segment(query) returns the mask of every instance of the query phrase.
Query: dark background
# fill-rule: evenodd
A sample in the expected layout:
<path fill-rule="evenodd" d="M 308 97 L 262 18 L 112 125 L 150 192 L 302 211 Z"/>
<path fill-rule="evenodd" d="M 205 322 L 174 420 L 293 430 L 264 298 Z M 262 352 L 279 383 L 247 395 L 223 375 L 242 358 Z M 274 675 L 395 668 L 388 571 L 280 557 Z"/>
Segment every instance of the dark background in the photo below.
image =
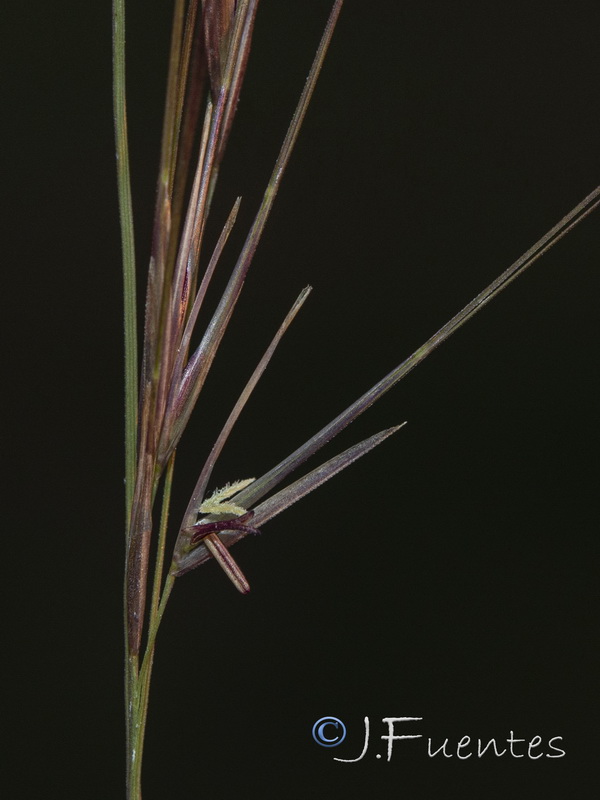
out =
<path fill-rule="evenodd" d="M 144 798 L 323 797 L 583 797 L 598 756 L 596 598 L 599 219 L 596 213 L 323 452 L 323 460 L 382 428 L 408 420 L 402 432 L 234 550 L 254 590 L 239 597 L 213 563 L 178 582 L 158 642 L 145 761 Z M 243 415 L 214 475 L 214 485 L 267 471 L 404 358 L 600 182 L 597 2 L 346 2 L 312 106 L 235 317 L 178 460 L 172 520 L 176 525 L 214 435 L 291 302 L 307 282 L 315 288 Z M 3 780 L 9 797 L 115 798 L 123 796 L 121 576 L 123 559 L 121 282 L 111 105 L 109 3 L 32 3 L 8 21 L 4 140 L 4 231 L 5 487 L 4 637 L 9 741 Z M 329 3 L 262 1 L 239 113 L 215 206 L 213 237 L 237 193 L 244 197 L 237 230 L 224 260 L 231 266 L 261 195 L 328 13 Z M 149 247 L 171 4 L 134 1 L 128 15 L 130 122 L 141 297 Z M 456 744 L 460 738 L 543 738 L 563 736 L 564 759 L 427 757 L 425 739 L 396 744 L 392 761 L 376 760 L 386 716 L 421 716 L 411 731 Z M 349 739 L 337 749 L 320 748 L 311 738 L 311 725 L 325 714 L 345 720 Z M 359 764 L 338 764 L 331 759 L 357 757 L 367 714 L 372 724 L 372 748 Z"/>

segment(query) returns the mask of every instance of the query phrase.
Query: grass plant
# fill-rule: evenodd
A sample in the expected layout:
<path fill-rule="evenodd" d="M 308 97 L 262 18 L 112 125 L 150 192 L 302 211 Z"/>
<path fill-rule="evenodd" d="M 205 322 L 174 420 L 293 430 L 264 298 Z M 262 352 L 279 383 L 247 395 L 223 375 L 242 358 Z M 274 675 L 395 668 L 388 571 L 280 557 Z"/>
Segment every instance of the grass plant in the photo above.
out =
<path fill-rule="evenodd" d="M 238 590 L 245 595 L 250 585 L 230 551 L 235 542 L 260 530 L 271 519 L 398 431 L 401 424 L 377 433 L 283 486 L 290 475 L 412 370 L 438 346 L 596 208 L 600 200 L 600 187 L 586 197 L 507 269 L 413 353 L 295 451 L 263 475 L 234 481 L 220 489 L 210 486 L 213 469 L 234 426 L 280 342 L 312 290 L 304 288 L 278 328 L 206 456 L 195 487 L 173 535 L 173 553 L 166 568 L 170 502 L 177 449 L 231 319 L 282 180 L 320 72 L 343 2 L 336 0 L 259 207 L 225 289 L 204 332 L 198 333 L 197 324 L 209 286 L 236 220 L 241 199 L 237 197 L 215 243 L 207 240 L 205 233 L 221 165 L 233 123 L 250 52 L 258 0 L 175 0 L 151 256 L 148 272 L 142 356 L 137 354 L 136 268 L 125 99 L 125 0 L 113 0 L 114 76 L 114 105 L 124 281 L 126 434 L 125 686 L 127 734 L 127 798 L 137 800 L 141 797 L 141 766 L 156 637 L 163 614 L 177 578 L 213 558 Z M 150 553 L 155 553 L 155 564 L 150 569 Z"/>

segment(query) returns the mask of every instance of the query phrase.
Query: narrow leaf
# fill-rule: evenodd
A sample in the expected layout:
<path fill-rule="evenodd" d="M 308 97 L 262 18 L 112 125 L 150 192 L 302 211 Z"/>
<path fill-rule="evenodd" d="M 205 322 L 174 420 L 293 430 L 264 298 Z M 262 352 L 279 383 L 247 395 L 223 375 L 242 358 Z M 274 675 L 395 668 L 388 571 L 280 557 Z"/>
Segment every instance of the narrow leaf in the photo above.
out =
<path fill-rule="evenodd" d="M 126 527 L 129 522 L 134 493 L 137 455 L 138 359 L 137 330 L 135 241 L 131 187 L 127 122 L 126 92 L 125 31 L 125 0 L 113 0 L 113 101 L 119 210 L 122 254 L 124 314 L 125 375 L 125 487 Z"/>
<path fill-rule="evenodd" d="M 404 377 L 440 344 L 484 306 L 553 245 L 596 208 L 600 201 L 600 187 L 598 187 L 579 204 L 533 246 L 478 295 L 415 352 L 304 444 L 276 466 L 235 497 L 235 501 L 244 507 L 251 507 L 289 474 L 334 437 Z"/>
<path fill-rule="evenodd" d="M 250 40 L 243 40 L 249 9 L 249 0 L 240 0 L 236 12 L 227 61 L 226 77 L 214 103 L 208 98 L 207 103 L 198 162 L 178 253 L 173 274 L 169 308 L 163 328 L 163 341 L 161 351 L 161 379 L 159 384 L 157 407 L 164 410 L 176 351 L 179 345 L 187 314 L 189 298 L 195 284 L 203 235 L 210 204 L 216 156 L 221 147 L 221 127 L 231 87 L 231 71 L 238 61 L 240 46 L 250 46 Z M 161 462 L 163 465 L 174 448 L 170 448 L 169 452 Z"/>
<path fill-rule="evenodd" d="M 341 0 L 336 1 L 328 21 L 303 91 L 289 127 L 260 207 L 228 284 L 204 336 L 184 372 L 177 404 L 177 421 L 173 427 L 172 438 L 165 453 L 166 458 L 177 444 L 187 423 L 226 329 L 243 286 L 249 268 L 267 220 L 307 109 L 342 5 Z"/>
<path fill-rule="evenodd" d="M 172 376 L 170 398 L 167 405 L 169 414 L 172 407 L 172 398 L 177 394 L 185 361 L 187 357 L 191 339 L 207 290 L 237 217 L 241 201 L 239 196 L 235 202 L 217 242 L 197 292 L 179 345 Z M 165 430 L 169 429 L 171 421 L 170 416 L 165 423 Z"/>
<path fill-rule="evenodd" d="M 224 64 L 228 45 L 228 39 L 235 7 L 235 0 L 203 0 L 203 19 L 208 65 L 213 97 L 217 96 L 221 83 L 222 68 Z"/>
<path fill-rule="evenodd" d="M 237 61 L 234 67 L 230 69 L 229 74 L 225 77 L 230 86 L 226 108 L 224 113 L 219 148 L 215 161 L 209 196 L 212 196 L 220 164 L 223 157 L 238 104 L 241 89 L 246 70 L 252 38 L 255 18 L 258 7 L 258 0 L 251 0 L 245 19 Z"/>
<path fill-rule="evenodd" d="M 142 386 L 152 382 L 152 377 L 159 354 L 160 317 L 169 301 L 167 266 L 167 257 L 171 228 L 171 201 L 175 171 L 179 121 L 178 96 L 182 96 L 181 84 L 183 79 L 181 73 L 181 45 L 185 14 L 185 3 L 181 0 L 175 0 L 174 9 L 162 135 L 160 161 L 153 228 L 152 247 L 147 286 Z"/>
<path fill-rule="evenodd" d="M 179 125 L 180 133 L 173 190 L 171 232 L 168 257 L 169 274 L 171 274 L 175 260 L 181 231 L 185 196 L 189 177 L 194 144 L 196 137 L 207 72 L 207 65 L 203 32 L 196 13 L 197 0 L 195 0 L 188 8 L 184 41 L 182 53 L 182 61 L 185 65 L 189 64 L 181 117 Z"/>
<path fill-rule="evenodd" d="M 286 316 L 266 351 L 263 355 L 236 403 L 215 442 L 201 473 L 187 508 L 182 525 L 182 529 L 194 523 L 199 506 L 202 501 L 215 464 L 234 426 L 257 384 L 264 372 L 282 338 L 311 291 L 311 287 L 306 287 L 301 293 Z"/>

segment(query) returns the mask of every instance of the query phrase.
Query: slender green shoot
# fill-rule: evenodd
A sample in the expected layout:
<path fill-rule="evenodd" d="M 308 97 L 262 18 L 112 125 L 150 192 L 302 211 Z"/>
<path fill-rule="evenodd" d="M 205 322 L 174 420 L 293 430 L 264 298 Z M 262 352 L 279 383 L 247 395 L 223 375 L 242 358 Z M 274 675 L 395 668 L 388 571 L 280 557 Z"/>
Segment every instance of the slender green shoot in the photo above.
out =
<path fill-rule="evenodd" d="M 125 489 L 126 525 L 128 526 L 132 506 L 135 481 L 138 389 L 137 317 L 136 296 L 136 276 L 134 232 L 129 157 L 126 104 L 125 31 L 125 0 L 113 0 L 113 101 L 116 147 L 117 179 L 122 247 L 124 309 L 125 379 Z"/>

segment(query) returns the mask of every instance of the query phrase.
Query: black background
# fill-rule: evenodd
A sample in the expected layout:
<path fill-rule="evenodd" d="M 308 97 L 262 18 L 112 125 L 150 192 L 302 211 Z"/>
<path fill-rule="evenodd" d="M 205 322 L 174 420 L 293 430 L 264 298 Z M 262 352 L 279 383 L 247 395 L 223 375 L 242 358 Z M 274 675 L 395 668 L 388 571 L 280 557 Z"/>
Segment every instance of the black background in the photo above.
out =
<path fill-rule="evenodd" d="M 235 552 L 254 590 L 244 599 L 211 563 L 178 581 L 158 642 L 145 761 L 144 798 L 323 797 L 582 797 L 596 759 L 596 619 L 598 396 L 598 218 L 596 213 L 323 452 L 324 459 L 380 429 L 408 420 L 408 426 L 365 459 L 265 527 L 264 536 L 241 543 Z M 240 420 L 214 475 L 214 485 L 265 472 L 409 354 L 598 184 L 598 4 L 590 2 L 393 2 L 348 0 L 299 142 L 231 327 L 179 457 L 172 518 L 176 525 L 213 437 L 283 316 L 304 284 L 315 288 Z M 109 3 L 32 3 L 8 21 L 4 140 L 4 236 L 5 482 L 5 685 L 8 695 L 7 797 L 123 797 L 121 574 L 123 557 L 121 280 L 111 107 Z M 260 198 L 328 13 L 329 2 L 263 2 L 258 13 L 254 47 L 208 235 L 214 237 L 237 193 L 243 196 L 242 212 L 224 263 L 231 266 Z M 141 298 L 148 255 L 171 5 L 134 1 L 128 15 L 130 122 Z M 411 731 L 442 740 L 527 738 L 562 736 L 565 758 L 428 758 L 425 739 L 397 744 L 391 762 L 376 759 L 386 716 L 421 716 Z M 311 738 L 311 725 L 325 714 L 345 720 L 349 739 L 337 749 L 320 748 Z M 372 746 L 359 764 L 333 762 L 359 755 L 364 716 L 371 719 Z"/>

